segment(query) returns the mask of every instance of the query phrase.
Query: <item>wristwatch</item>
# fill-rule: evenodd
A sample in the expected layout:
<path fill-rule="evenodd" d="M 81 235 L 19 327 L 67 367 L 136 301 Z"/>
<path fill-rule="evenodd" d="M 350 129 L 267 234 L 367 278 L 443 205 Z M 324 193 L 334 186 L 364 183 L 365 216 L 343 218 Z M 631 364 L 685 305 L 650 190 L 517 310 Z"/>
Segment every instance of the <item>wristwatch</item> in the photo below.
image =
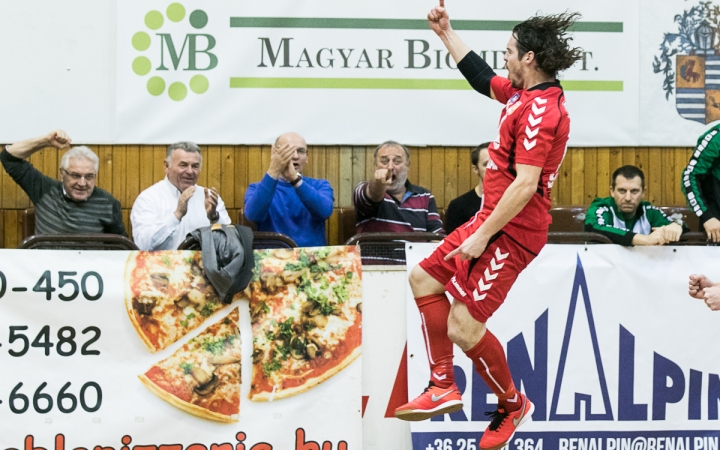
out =
<path fill-rule="evenodd" d="M 294 186 L 298 184 L 303 178 L 302 174 L 300 174 L 298 173 L 296 178 L 294 180 L 290 181 L 289 182 L 290 185 Z"/>

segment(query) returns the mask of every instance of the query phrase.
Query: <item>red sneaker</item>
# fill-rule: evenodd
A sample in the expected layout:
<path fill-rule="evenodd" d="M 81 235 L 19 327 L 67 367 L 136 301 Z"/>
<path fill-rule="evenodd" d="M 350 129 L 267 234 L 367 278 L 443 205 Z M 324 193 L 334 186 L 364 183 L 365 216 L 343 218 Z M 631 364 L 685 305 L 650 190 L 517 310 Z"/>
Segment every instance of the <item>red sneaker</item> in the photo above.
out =
<path fill-rule="evenodd" d="M 529 419 L 534 410 L 534 406 L 530 400 L 522 393 L 518 393 L 522 399 L 522 404 L 521 408 L 513 412 L 507 413 L 501 408 L 491 413 L 485 413 L 492 416 L 491 422 L 482 436 L 479 444 L 480 450 L 498 450 L 505 446 L 512 438 L 517 428 Z"/>
<path fill-rule="evenodd" d="M 452 384 L 449 388 L 442 388 L 435 386 L 431 381 L 429 385 L 420 396 L 395 410 L 395 417 L 408 421 L 421 421 L 442 414 L 454 412 L 463 408 L 461 394 L 456 384 Z"/>

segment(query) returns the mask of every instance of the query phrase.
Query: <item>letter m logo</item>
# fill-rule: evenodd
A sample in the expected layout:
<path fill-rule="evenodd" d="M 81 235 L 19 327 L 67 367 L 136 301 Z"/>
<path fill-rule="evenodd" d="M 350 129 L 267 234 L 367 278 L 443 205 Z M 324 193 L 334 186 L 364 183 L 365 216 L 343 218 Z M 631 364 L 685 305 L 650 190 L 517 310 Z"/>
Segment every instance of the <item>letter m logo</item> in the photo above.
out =
<path fill-rule="evenodd" d="M 216 67 L 218 63 L 218 59 L 216 55 L 210 52 L 216 45 L 216 41 L 214 37 L 208 34 L 190 34 L 186 35 L 179 52 L 170 34 L 157 33 L 161 40 L 161 61 L 160 66 L 155 70 L 170 70 L 165 66 L 166 57 L 168 55 L 174 70 L 178 70 L 181 61 L 187 47 L 188 53 L 187 59 L 188 65 L 181 70 L 195 71 L 203 71 L 210 70 Z M 203 58 L 207 64 L 203 67 L 198 67 L 198 54 L 204 54 L 207 58 Z M 200 43 L 204 44 L 204 49 L 199 48 Z"/>

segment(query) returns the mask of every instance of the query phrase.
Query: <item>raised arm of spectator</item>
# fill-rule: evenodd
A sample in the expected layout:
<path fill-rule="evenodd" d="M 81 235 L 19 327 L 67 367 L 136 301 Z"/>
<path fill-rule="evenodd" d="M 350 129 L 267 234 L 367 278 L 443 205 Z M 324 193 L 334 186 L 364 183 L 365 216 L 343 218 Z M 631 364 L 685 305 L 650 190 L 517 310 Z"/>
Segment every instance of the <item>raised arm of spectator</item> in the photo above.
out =
<path fill-rule="evenodd" d="M 380 201 L 375 201 L 369 196 L 368 191 L 369 191 L 368 186 L 369 182 L 366 181 L 359 184 L 355 189 L 353 193 L 353 204 L 355 208 L 358 220 L 368 217 L 372 217 L 376 215 L 381 201 L 382 201 L 382 196 Z"/>
<path fill-rule="evenodd" d="M 712 193 L 703 191 L 701 180 L 712 171 L 713 166 L 720 156 L 720 140 L 715 131 L 703 137 L 701 136 L 688 164 L 683 172 L 681 183 L 681 189 L 686 198 L 689 207 L 698 214 L 709 238 L 715 242 L 720 242 L 720 212 L 712 200 L 708 201 Z"/>
<path fill-rule="evenodd" d="M 7 151 L 16 158 L 22 159 L 26 159 L 34 153 L 46 147 L 54 147 L 60 149 L 69 147 L 71 140 L 69 136 L 62 130 L 56 130 L 44 136 L 38 137 L 16 142 L 7 147 Z"/>
<path fill-rule="evenodd" d="M 266 174 L 258 185 L 251 184 L 246 191 L 244 213 L 247 218 L 254 222 L 259 222 L 266 219 L 277 185 L 278 179 L 288 170 L 288 166 L 292 166 L 292 160 L 295 150 L 294 146 L 288 145 L 283 145 L 279 148 L 274 144 L 271 150 L 271 158 L 270 165 Z"/>
<path fill-rule="evenodd" d="M 52 184 L 57 183 L 57 180 L 44 175 L 25 160 L 34 153 L 46 147 L 54 147 L 60 149 L 68 147 L 72 141 L 63 130 L 56 130 L 44 136 L 20 141 L 6 147 L 0 154 L 0 159 L 6 172 L 26 193 L 33 203 L 37 203 L 43 194 Z"/>

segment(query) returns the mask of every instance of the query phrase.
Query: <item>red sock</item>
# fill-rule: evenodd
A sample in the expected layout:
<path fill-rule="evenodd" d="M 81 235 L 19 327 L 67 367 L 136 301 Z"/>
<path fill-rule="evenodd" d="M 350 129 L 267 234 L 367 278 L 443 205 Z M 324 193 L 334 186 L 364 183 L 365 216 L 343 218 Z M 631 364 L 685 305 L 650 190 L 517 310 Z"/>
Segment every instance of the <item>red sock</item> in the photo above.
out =
<path fill-rule="evenodd" d="M 478 344 L 464 353 L 473 361 L 476 370 L 490 388 L 497 396 L 499 400 L 499 407 L 504 409 L 507 412 L 512 412 L 520 408 L 521 404 L 518 394 L 511 376 L 504 351 L 502 346 L 496 337 L 487 329 L 485 334 Z"/>
<path fill-rule="evenodd" d="M 453 364 L 453 344 L 448 335 L 447 323 L 450 310 L 450 302 L 444 294 L 436 294 L 415 298 L 421 317 L 421 327 L 426 346 L 431 372 L 431 381 L 437 386 L 443 388 L 449 387 L 454 383 Z"/>

